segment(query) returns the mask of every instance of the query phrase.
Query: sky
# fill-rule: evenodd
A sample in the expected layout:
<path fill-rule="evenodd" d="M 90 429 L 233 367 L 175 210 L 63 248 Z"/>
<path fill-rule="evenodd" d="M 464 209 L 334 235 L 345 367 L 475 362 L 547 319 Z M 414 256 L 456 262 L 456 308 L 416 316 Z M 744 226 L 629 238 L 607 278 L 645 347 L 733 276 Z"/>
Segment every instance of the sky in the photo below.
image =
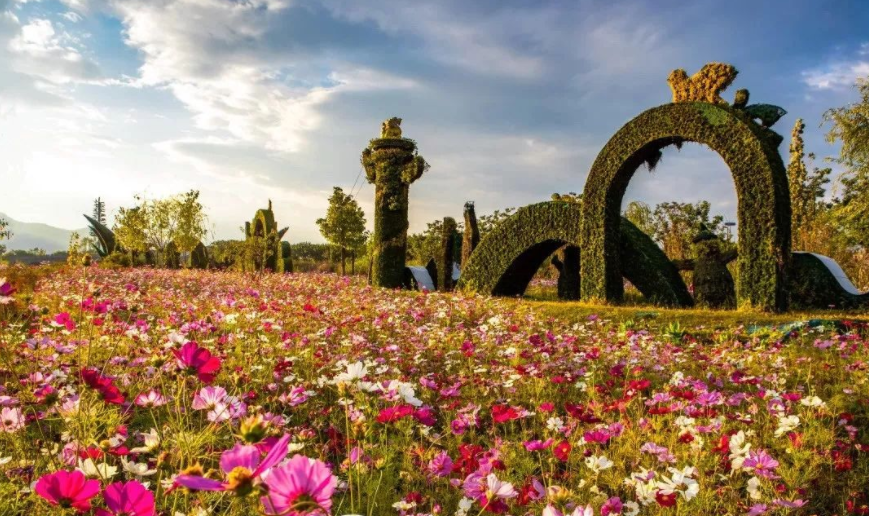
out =
<path fill-rule="evenodd" d="M 823 111 L 855 101 L 854 78 L 869 75 L 869 2 L 861 0 L 680 1 L 346 0 L 0 0 L 0 211 L 17 220 L 79 229 L 96 196 L 106 201 L 110 218 L 120 206 L 132 206 L 136 193 L 156 198 L 192 189 L 200 189 L 214 238 L 241 238 L 240 226 L 271 198 L 279 225 L 290 226 L 289 241 L 322 241 L 314 220 L 324 215 L 333 185 L 355 193 L 372 227 L 374 189 L 360 172 L 359 155 L 387 117 L 400 116 L 404 135 L 416 140 L 431 169 L 411 187 L 410 230 L 421 231 L 427 222 L 449 216 L 460 218 L 464 201 L 475 200 L 478 214 L 548 199 L 553 192 L 581 192 L 593 158 L 620 126 L 644 110 L 670 101 L 666 76 L 677 67 L 694 74 L 705 62 L 731 62 L 741 73 L 724 98 L 741 88 L 749 88 L 752 102 L 779 104 L 789 112 L 774 128 L 786 137 L 780 149 L 786 162 L 789 134 L 797 117 L 806 120 L 806 149 L 822 158 L 838 151 L 824 140 Z M 736 197 L 729 171 L 716 153 L 695 143 L 667 151 L 654 173 L 638 171 L 624 199 L 648 202 L 710 200 L 713 212 L 735 219 Z"/>

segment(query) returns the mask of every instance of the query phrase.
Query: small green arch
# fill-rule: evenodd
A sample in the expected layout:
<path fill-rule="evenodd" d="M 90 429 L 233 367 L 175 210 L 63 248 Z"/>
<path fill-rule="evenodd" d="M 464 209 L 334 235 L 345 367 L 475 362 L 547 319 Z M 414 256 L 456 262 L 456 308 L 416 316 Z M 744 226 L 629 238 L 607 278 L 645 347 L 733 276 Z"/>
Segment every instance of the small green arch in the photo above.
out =
<path fill-rule="evenodd" d="M 590 301 L 619 302 L 623 297 L 622 270 L 619 254 L 619 235 L 621 203 L 630 179 L 641 164 L 656 162 L 662 148 L 687 141 L 704 144 L 719 154 L 731 170 L 738 199 L 739 255 L 738 261 L 737 298 L 740 308 L 754 308 L 769 311 L 787 310 L 787 274 L 790 257 L 791 211 L 786 170 L 777 149 L 782 140 L 778 134 L 755 123 L 743 112 L 727 105 L 701 102 L 681 102 L 664 105 L 645 111 L 622 127 L 609 141 L 596 158 L 585 185 L 582 208 L 581 251 L 582 299 Z"/>
<path fill-rule="evenodd" d="M 579 245 L 582 211 L 581 205 L 573 202 L 549 201 L 523 207 L 485 236 L 463 266 L 458 286 L 462 290 L 492 295 L 509 296 L 522 295 L 536 272 L 546 259 L 565 244 Z M 651 239 L 627 220 L 623 218 L 619 242 L 621 255 L 625 257 L 624 277 L 633 283 L 647 299 L 654 303 L 671 306 L 691 306 L 693 301 L 675 266 Z"/>

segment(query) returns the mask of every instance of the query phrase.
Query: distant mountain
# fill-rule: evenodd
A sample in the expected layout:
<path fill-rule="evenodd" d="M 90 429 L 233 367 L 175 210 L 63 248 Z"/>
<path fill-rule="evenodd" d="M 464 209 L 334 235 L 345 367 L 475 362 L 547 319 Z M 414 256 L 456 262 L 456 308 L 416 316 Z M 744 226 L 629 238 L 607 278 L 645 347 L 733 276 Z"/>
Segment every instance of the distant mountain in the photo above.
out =
<path fill-rule="evenodd" d="M 15 220 L 0 212 L 0 217 L 9 222 L 9 228 L 13 234 L 11 240 L 5 240 L 1 243 L 9 250 L 41 248 L 48 253 L 58 251 L 67 251 L 70 235 L 74 231 L 55 227 L 40 223 L 23 222 Z M 87 235 L 89 230 L 86 228 L 75 230 L 82 236 Z"/>

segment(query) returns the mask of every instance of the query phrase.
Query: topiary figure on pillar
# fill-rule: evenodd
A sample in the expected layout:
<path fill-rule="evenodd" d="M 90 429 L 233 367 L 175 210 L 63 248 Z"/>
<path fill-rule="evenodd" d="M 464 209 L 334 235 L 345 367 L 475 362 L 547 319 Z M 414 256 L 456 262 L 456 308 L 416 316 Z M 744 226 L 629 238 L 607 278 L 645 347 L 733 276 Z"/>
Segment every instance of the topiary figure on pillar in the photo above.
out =
<path fill-rule="evenodd" d="M 580 298 L 580 250 L 577 246 L 569 245 L 556 252 L 551 261 L 552 265 L 558 270 L 559 274 L 557 281 L 557 290 L 559 299 L 566 300 L 576 300 Z"/>
<path fill-rule="evenodd" d="M 362 151 L 361 161 L 366 173 L 367 180 L 375 185 L 375 212 L 371 285 L 389 288 L 398 288 L 402 286 L 406 257 L 408 218 L 409 185 L 420 178 L 429 167 L 422 156 L 418 155 L 416 141 L 402 137 L 400 118 L 392 118 L 383 122 L 381 137 L 371 140 L 368 147 Z"/>
<path fill-rule="evenodd" d="M 437 271 L 438 278 L 436 284 L 439 291 L 448 292 L 453 290 L 454 285 L 452 277 L 453 275 L 456 242 L 457 226 L 456 221 L 451 217 L 444 217 L 443 224 L 442 242 L 440 250 L 440 256 L 438 256 Z"/>
<path fill-rule="evenodd" d="M 736 258 L 736 251 L 727 252 L 722 247 L 723 243 L 719 237 L 702 225 L 701 230 L 693 240 L 695 258 L 693 264 L 693 275 L 694 297 L 696 306 L 710 308 L 736 308 L 736 292 L 734 280 L 726 264 Z"/>
<path fill-rule="evenodd" d="M 473 201 L 467 201 L 464 206 L 464 229 L 462 237 L 461 252 L 461 262 L 462 266 L 467 263 L 468 259 L 473 251 L 479 243 L 480 239 L 480 234 Z"/>

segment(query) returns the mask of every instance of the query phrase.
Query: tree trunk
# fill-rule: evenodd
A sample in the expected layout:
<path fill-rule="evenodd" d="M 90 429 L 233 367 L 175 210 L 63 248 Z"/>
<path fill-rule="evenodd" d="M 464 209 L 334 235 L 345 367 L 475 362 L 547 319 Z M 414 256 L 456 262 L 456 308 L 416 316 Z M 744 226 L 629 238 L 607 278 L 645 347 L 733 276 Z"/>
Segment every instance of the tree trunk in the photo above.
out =
<path fill-rule="evenodd" d="M 351 275 L 355 275 L 355 271 L 356 251 L 352 249 L 351 254 Z"/>
<path fill-rule="evenodd" d="M 345 270 L 346 253 L 346 249 L 342 246 L 340 249 L 341 271 L 342 276 L 346 275 Z"/>

